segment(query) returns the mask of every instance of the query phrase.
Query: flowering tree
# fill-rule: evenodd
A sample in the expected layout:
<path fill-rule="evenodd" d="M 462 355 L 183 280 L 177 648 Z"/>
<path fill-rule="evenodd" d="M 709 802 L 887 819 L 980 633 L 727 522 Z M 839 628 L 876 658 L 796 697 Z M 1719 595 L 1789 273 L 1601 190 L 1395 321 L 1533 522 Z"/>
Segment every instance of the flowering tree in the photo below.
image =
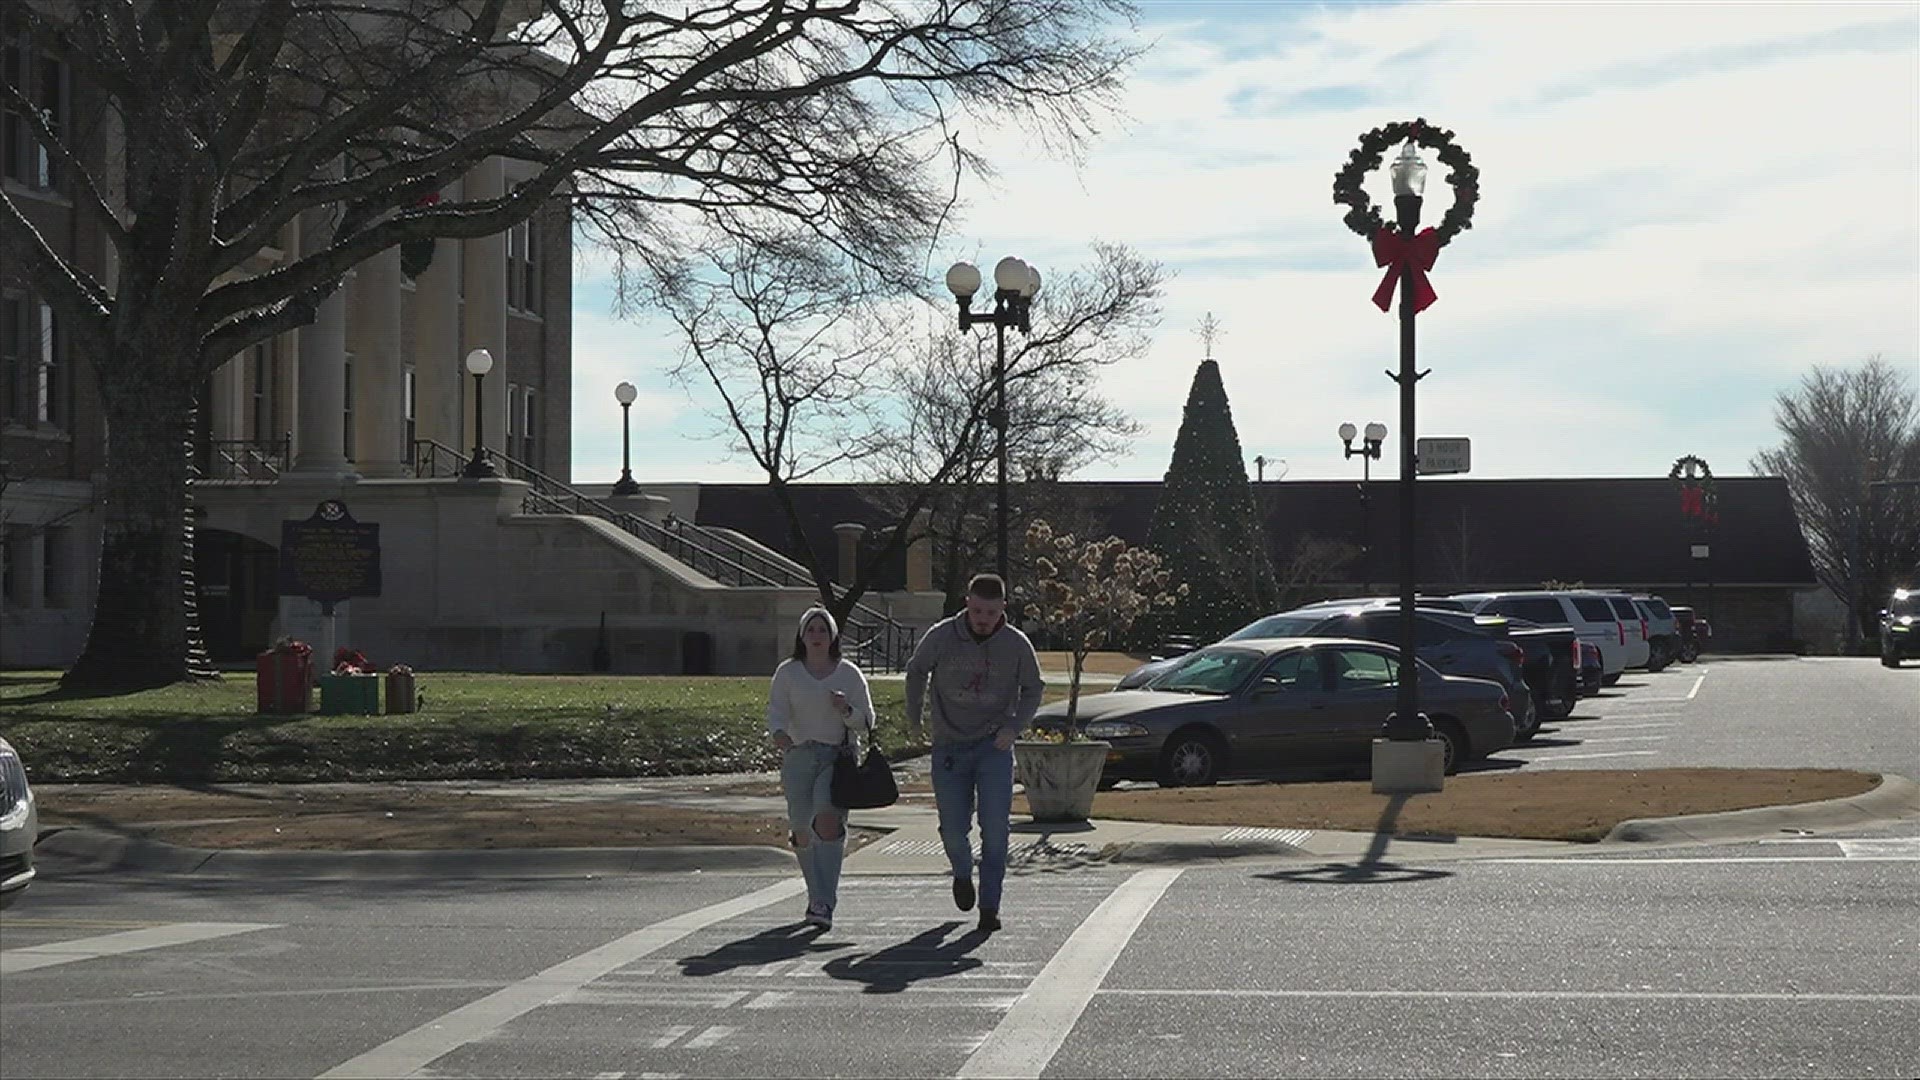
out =
<path fill-rule="evenodd" d="M 1106 643 L 1122 640 L 1136 619 L 1153 608 L 1170 605 L 1186 595 L 1189 586 L 1170 587 L 1170 574 L 1161 568 L 1162 557 L 1146 549 L 1133 547 L 1116 537 L 1086 542 L 1071 533 L 1056 534 L 1047 520 L 1036 519 L 1026 533 L 1027 551 L 1034 557 L 1035 574 L 1033 586 L 1021 590 L 1026 613 L 1043 628 L 1061 639 L 1072 660 L 1065 736 L 1072 740 L 1084 661 L 1089 652 Z"/>

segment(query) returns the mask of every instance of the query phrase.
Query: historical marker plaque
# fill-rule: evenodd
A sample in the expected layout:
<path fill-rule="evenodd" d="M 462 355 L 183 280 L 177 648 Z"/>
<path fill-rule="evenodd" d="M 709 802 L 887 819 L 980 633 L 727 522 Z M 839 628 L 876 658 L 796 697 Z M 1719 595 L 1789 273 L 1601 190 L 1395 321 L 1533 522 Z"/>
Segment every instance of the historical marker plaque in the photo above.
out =
<path fill-rule="evenodd" d="M 301 596 L 324 602 L 342 601 L 357 596 L 379 596 L 381 591 L 379 524 L 357 522 L 341 500 L 322 501 L 307 520 L 283 520 L 278 565 L 278 592 L 284 596 Z"/>

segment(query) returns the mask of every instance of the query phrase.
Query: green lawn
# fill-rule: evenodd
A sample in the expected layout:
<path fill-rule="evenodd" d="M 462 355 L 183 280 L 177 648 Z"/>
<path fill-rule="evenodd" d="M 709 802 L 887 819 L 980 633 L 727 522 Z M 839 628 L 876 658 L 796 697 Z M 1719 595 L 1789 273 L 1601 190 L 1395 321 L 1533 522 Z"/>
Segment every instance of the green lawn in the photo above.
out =
<path fill-rule="evenodd" d="M 63 693 L 52 670 L 0 674 L 0 732 L 21 751 L 36 781 L 281 781 L 620 776 L 737 771 L 772 767 L 776 760 L 764 735 L 766 677 L 601 676 L 512 676 L 454 673 L 420 673 L 421 711 L 408 715 L 264 716 L 255 713 L 255 680 L 248 674 L 229 674 L 220 681 L 111 695 Z M 893 756 L 924 751 L 905 740 L 902 683 L 880 680 L 873 684 L 882 747 Z"/>

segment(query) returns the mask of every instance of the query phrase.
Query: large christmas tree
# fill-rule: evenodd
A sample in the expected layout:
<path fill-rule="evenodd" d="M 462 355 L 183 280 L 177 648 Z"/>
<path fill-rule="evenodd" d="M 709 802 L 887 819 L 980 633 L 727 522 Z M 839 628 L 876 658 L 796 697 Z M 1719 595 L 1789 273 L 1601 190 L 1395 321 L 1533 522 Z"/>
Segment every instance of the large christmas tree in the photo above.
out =
<path fill-rule="evenodd" d="M 1217 362 L 1210 358 L 1201 363 L 1192 382 L 1169 468 L 1165 475 L 1149 533 L 1148 547 L 1162 556 L 1174 582 L 1189 585 L 1188 594 L 1171 608 L 1155 615 L 1150 632 L 1158 637 L 1173 632 L 1194 632 L 1202 643 L 1213 641 L 1257 617 L 1271 612 L 1277 600 L 1276 584 L 1232 416 Z"/>

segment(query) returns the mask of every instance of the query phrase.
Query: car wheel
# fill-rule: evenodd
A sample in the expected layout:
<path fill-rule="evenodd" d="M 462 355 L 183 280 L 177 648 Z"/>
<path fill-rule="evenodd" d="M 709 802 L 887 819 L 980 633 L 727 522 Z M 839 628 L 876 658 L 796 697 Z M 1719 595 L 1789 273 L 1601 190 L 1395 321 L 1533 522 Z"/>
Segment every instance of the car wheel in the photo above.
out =
<path fill-rule="evenodd" d="M 1901 664 L 1901 656 L 1895 652 L 1883 652 L 1880 657 L 1882 665 L 1889 668 L 1898 668 Z"/>
<path fill-rule="evenodd" d="M 1557 695 L 1550 695 L 1544 698 L 1538 703 L 1537 712 L 1541 721 L 1556 721 L 1563 720 L 1573 712 L 1578 691 L 1570 688 Z M 1533 731 L 1538 732 L 1538 724 Z"/>
<path fill-rule="evenodd" d="M 1217 737 L 1203 730 L 1191 729 L 1177 732 L 1169 738 L 1161 754 L 1158 771 L 1158 781 L 1162 787 L 1201 786 L 1213 785 L 1218 779 L 1224 762 L 1224 748 Z"/>
<path fill-rule="evenodd" d="M 1114 789 L 1118 782 L 1118 778 L 1110 774 L 1103 773 L 1098 780 L 1096 786 L 1096 791 L 1108 791 Z"/>
<path fill-rule="evenodd" d="M 1444 743 L 1444 772 L 1448 775 L 1455 774 L 1461 762 L 1465 760 L 1469 747 L 1464 731 L 1450 718 L 1433 722 L 1434 734 Z"/>
<path fill-rule="evenodd" d="M 1604 675 L 1602 679 L 1602 685 L 1608 687 L 1616 685 L 1622 679 L 1622 673 L 1617 673 L 1610 675 Z"/>
<path fill-rule="evenodd" d="M 1654 650 L 1651 655 L 1647 669 L 1651 673 L 1658 673 L 1670 664 L 1672 659 L 1664 647 Z"/>

